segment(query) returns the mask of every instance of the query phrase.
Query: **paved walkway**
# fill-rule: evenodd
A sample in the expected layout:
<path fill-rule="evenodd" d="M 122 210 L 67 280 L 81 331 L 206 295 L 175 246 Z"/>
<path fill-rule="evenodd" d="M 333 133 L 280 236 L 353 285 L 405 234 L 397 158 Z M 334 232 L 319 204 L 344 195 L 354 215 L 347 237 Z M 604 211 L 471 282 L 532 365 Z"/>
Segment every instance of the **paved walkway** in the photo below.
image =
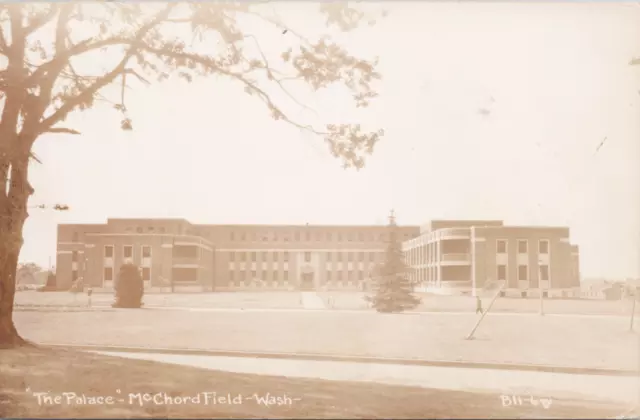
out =
<path fill-rule="evenodd" d="M 310 309 L 325 309 L 325 305 L 323 300 L 318 296 L 316 292 L 310 291 L 301 292 L 301 297 L 302 305 L 305 310 Z"/>
<path fill-rule="evenodd" d="M 344 314 L 352 313 L 355 314 L 362 314 L 367 312 L 375 314 L 373 310 L 366 311 L 359 309 L 333 309 L 327 308 L 321 298 L 316 295 L 320 302 L 313 300 L 309 301 L 308 305 L 303 308 L 241 308 L 207 307 L 167 306 L 153 305 L 144 306 L 145 309 L 196 312 L 224 312 L 228 313 L 249 312 L 281 313 L 298 312 L 310 312 L 308 311 L 339 313 Z M 544 317 L 586 318 L 630 318 L 629 315 L 597 314 L 545 314 Z M 405 314 L 418 315 L 470 316 L 475 313 L 471 311 L 410 311 Z M 486 316 L 517 317 L 540 317 L 539 313 L 494 312 L 491 312 Z M 109 305 L 98 304 L 86 309 L 102 309 L 113 308 Z M 640 325 L 640 315 L 636 315 L 636 319 Z M 77 308 L 71 306 L 68 308 Z"/>
<path fill-rule="evenodd" d="M 621 403 L 621 413 L 638 404 L 638 387 L 640 383 L 639 378 L 552 373 L 420 366 L 408 366 L 388 364 L 295 360 L 246 358 L 142 353 L 94 352 L 105 355 L 154 361 L 223 371 L 304 378 L 312 378 L 345 381 L 370 382 L 450 390 L 458 390 L 493 393 L 498 400 L 501 395 L 520 396 L 527 398 L 531 395 L 552 400 L 567 398 L 614 401 Z"/>

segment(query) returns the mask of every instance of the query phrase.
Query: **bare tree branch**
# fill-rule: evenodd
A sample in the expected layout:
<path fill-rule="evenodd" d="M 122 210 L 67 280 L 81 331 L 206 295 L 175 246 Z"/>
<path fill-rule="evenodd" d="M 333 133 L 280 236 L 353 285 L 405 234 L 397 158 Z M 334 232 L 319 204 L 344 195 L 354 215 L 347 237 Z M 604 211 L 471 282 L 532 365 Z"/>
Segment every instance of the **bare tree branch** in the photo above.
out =
<path fill-rule="evenodd" d="M 40 124 L 40 132 L 42 133 L 47 131 L 56 124 L 65 119 L 67 115 L 84 101 L 92 99 L 98 91 L 110 84 L 120 75 L 126 72 L 126 66 L 128 62 L 136 53 L 142 45 L 142 41 L 148 32 L 160 22 L 168 17 L 175 4 L 169 4 L 163 10 L 159 12 L 145 24 L 140 28 L 134 39 L 130 41 L 130 46 L 128 50 L 117 66 L 75 97 L 70 98 L 57 110 Z"/>
<path fill-rule="evenodd" d="M 48 133 L 67 134 L 79 135 L 82 134 L 78 131 L 74 129 L 67 128 L 61 127 L 54 127 L 49 129 L 44 133 Z"/>

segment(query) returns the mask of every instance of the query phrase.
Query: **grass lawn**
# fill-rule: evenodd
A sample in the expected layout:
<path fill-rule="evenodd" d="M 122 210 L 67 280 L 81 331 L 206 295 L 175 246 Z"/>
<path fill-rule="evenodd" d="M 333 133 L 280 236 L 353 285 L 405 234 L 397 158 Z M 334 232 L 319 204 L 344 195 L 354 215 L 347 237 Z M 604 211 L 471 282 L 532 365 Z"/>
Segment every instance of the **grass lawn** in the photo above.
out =
<path fill-rule="evenodd" d="M 572 400 L 557 400 L 547 409 L 527 403 L 520 406 L 503 407 L 499 394 L 458 392 L 384 385 L 301 379 L 220 372 L 154 362 L 134 360 L 78 352 L 35 348 L 0 350 L 0 417 L 63 418 L 138 418 L 142 417 L 223 418 L 542 418 L 546 417 L 567 418 L 602 418 L 620 413 L 620 408 L 611 404 Z M 254 395 L 286 396 L 292 399 L 284 404 L 267 406 L 246 398 Z M 67 394 L 62 393 L 75 393 L 77 397 L 102 397 L 113 404 L 81 404 L 74 402 L 67 403 Z M 235 396 L 237 404 L 213 403 L 211 393 L 205 402 L 204 392 Z M 159 394 L 160 405 L 149 402 L 140 404 L 140 399 L 129 395 L 138 393 Z M 165 403 L 164 394 L 174 401 L 176 397 L 200 397 L 200 401 L 172 405 Z M 38 402 L 36 392 L 48 392 L 51 397 L 60 396 L 60 404 L 48 404 L 44 401 Z"/>
<path fill-rule="evenodd" d="M 632 300 L 614 301 L 597 300 L 557 299 L 545 299 L 543 303 L 545 312 L 552 314 L 580 314 L 603 315 L 629 315 L 632 308 Z M 454 312 L 474 312 L 476 308 L 476 301 L 474 297 L 466 296 L 444 296 L 422 293 L 417 294 L 423 300 L 415 311 Z M 537 298 L 524 298 L 502 297 L 497 299 L 492 308 L 492 312 L 527 313 L 538 313 L 541 305 Z M 327 305 L 329 296 L 333 297 L 334 309 L 368 309 L 364 297 L 365 293 L 335 291 L 337 292 L 317 292 Z M 486 308 L 493 296 L 493 292 L 481 297 Z M 637 313 L 640 313 L 640 305 L 636 304 Z"/>
<path fill-rule="evenodd" d="M 288 312 L 208 312 L 149 309 L 116 309 L 75 312 L 18 311 L 13 314 L 19 332 L 28 339 L 42 343 L 110 345 L 119 346 L 303 353 L 339 355 L 374 356 L 454 361 L 518 363 L 594 368 L 638 369 L 639 342 L 637 333 L 629 333 L 626 318 L 587 318 L 554 316 L 505 315 L 487 316 L 471 341 L 463 340 L 478 319 L 472 314 L 380 314 L 373 312 L 352 312 L 310 311 Z"/>
<path fill-rule="evenodd" d="M 227 292 L 205 293 L 164 293 L 146 294 L 144 298 L 145 305 L 149 307 L 163 306 L 168 307 L 255 308 L 269 308 L 292 309 L 302 308 L 299 292 L 274 291 L 272 292 Z M 546 299 L 544 303 L 545 312 L 553 314 L 629 315 L 633 303 L 629 300 L 620 301 Z M 23 291 L 16 293 L 15 302 L 17 307 L 40 306 L 72 307 L 85 306 L 87 302 L 86 294 L 75 295 L 68 292 L 45 292 Z M 475 312 L 476 298 L 463 296 L 443 296 L 420 294 L 422 302 L 416 311 L 455 312 Z M 329 295 L 333 296 L 334 309 L 367 310 L 363 292 L 318 292 L 319 296 L 327 303 Z M 498 298 L 491 311 L 498 312 L 523 313 L 536 313 L 540 310 L 538 299 Z M 108 306 L 113 302 L 113 293 L 93 293 L 92 299 L 93 305 Z M 483 298 L 486 308 L 492 296 L 485 296 Z M 640 303 L 635 308 L 640 315 Z"/>
<path fill-rule="evenodd" d="M 190 293 L 163 293 L 145 294 L 144 299 L 145 306 L 205 307 L 228 308 L 284 308 L 288 309 L 301 308 L 300 293 L 296 292 L 276 292 L 259 293 L 245 292 Z M 75 295 L 69 292 L 48 292 L 22 291 L 15 294 L 15 303 L 18 307 L 27 306 L 85 306 L 88 300 L 86 293 Z M 92 304 L 102 306 L 111 305 L 115 299 L 112 293 L 93 293 L 92 298 Z"/>

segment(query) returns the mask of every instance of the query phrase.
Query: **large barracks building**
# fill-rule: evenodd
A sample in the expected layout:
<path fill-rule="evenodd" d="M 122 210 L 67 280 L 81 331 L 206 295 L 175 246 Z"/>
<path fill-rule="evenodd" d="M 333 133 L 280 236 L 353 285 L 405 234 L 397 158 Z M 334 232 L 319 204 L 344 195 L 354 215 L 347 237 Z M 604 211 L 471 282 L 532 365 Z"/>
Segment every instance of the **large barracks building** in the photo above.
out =
<path fill-rule="evenodd" d="M 106 224 L 63 224 L 58 227 L 56 274 L 58 288 L 67 289 L 77 279 L 94 288 L 111 288 L 121 265 L 130 262 L 139 267 L 147 288 L 170 288 L 175 291 L 292 290 L 363 290 L 375 266 L 383 260 L 389 233 L 388 226 L 252 225 L 197 225 L 181 219 L 109 219 Z M 579 286 L 578 249 L 569 243 L 569 228 L 503 226 L 501 221 L 433 221 L 424 226 L 399 226 L 398 231 L 411 276 L 425 287 L 447 287 L 480 288 L 487 280 L 505 280 L 510 288 L 524 289 L 542 287 L 566 289 Z"/>

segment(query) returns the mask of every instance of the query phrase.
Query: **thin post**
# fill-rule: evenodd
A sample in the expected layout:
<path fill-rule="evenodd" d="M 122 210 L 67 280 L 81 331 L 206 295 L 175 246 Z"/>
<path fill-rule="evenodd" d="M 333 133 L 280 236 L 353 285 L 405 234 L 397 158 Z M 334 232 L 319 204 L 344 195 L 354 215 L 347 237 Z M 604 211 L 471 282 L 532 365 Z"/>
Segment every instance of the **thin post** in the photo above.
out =
<path fill-rule="evenodd" d="M 544 307 L 543 292 L 542 283 L 541 268 L 540 261 L 538 261 L 538 276 L 539 292 L 540 296 L 539 297 L 540 309 L 539 314 L 540 312 L 540 316 L 544 316 Z"/>
<path fill-rule="evenodd" d="M 632 293 L 632 300 L 633 300 L 631 313 L 630 322 L 630 332 L 634 332 L 634 325 L 635 311 L 636 301 L 638 298 L 638 293 L 640 290 L 640 288 L 636 287 L 634 291 L 634 293 Z"/>
<path fill-rule="evenodd" d="M 472 330 L 466 338 L 468 340 L 474 339 L 473 338 L 473 336 L 475 332 L 479 326 L 485 316 L 490 310 L 494 303 L 500 295 L 505 285 L 504 286 L 504 282 L 500 287 L 497 292 L 492 299 L 487 308 L 481 315 L 476 324 Z"/>
<path fill-rule="evenodd" d="M 174 293 L 174 279 L 173 262 L 173 258 L 175 243 L 175 236 L 172 236 L 171 258 L 170 265 L 170 281 L 171 293 Z"/>

